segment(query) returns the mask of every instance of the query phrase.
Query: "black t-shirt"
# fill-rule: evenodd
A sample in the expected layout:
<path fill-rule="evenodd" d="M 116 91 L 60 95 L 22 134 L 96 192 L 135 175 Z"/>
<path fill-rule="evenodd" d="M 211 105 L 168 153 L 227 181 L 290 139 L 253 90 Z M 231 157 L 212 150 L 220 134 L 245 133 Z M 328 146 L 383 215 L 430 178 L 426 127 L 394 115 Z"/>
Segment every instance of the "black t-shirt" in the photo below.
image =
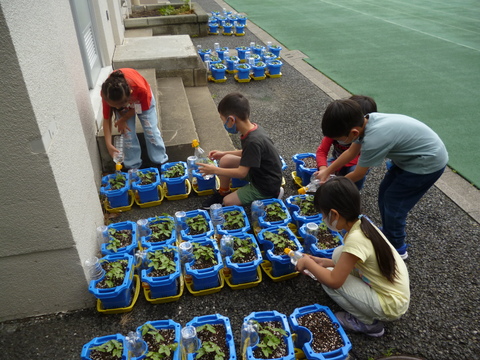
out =
<path fill-rule="evenodd" d="M 242 154 L 240 162 L 240 166 L 245 166 L 250 168 L 248 175 L 252 184 L 265 196 L 277 198 L 282 181 L 282 164 L 278 153 L 272 141 L 263 129 L 259 125 L 256 129 L 248 133 L 246 137 L 241 139 L 242 150 Z"/>

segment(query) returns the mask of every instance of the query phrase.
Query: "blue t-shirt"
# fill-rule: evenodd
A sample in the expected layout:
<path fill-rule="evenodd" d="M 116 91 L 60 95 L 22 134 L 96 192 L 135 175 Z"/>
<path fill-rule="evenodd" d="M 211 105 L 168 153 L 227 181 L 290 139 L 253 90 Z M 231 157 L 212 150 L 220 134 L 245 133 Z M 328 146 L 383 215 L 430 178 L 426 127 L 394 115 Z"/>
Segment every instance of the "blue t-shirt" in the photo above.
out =
<path fill-rule="evenodd" d="M 359 166 L 364 167 L 380 166 L 385 158 L 389 158 L 399 167 L 404 170 L 417 174 L 427 174 L 435 172 L 445 167 L 448 161 L 448 154 L 444 144 L 438 135 L 425 124 L 413 118 L 404 115 L 379 113 L 371 113 L 366 125 L 363 138 L 356 141 L 361 144 L 361 154 L 358 163 Z"/>

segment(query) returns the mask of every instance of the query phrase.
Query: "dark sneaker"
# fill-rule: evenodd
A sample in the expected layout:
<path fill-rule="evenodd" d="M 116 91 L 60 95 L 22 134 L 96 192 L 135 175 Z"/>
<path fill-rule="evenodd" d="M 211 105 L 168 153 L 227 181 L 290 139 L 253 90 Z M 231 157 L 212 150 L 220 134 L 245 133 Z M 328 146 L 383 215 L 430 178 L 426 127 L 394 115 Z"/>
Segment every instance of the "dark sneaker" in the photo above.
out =
<path fill-rule="evenodd" d="M 223 204 L 223 198 L 224 198 L 220 193 L 216 192 L 204 201 L 202 203 L 202 208 L 206 210 L 210 209 L 210 206 L 217 203 L 222 204 Z"/>
<path fill-rule="evenodd" d="M 365 324 L 349 313 L 347 312 L 338 312 L 334 314 L 344 329 L 351 330 L 356 332 L 360 332 L 364 333 L 369 336 L 376 337 L 381 337 L 384 333 L 384 324 L 376 319 L 373 324 L 369 325 Z"/>

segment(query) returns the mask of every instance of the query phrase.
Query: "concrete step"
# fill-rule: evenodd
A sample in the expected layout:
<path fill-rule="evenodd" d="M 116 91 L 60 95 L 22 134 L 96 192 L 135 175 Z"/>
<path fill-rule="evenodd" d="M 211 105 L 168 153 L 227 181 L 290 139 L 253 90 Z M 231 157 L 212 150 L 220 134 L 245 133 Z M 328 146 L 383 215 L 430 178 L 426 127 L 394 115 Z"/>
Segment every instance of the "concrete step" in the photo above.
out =
<path fill-rule="evenodd" d="M 217 107 L 207 86 L 203 87 L 189 87 L 185 88 L 186 94 L 188 99 L 189 107 L 191 111 L 200 143 L 200 145 L 204 150 L 208 152 L 212 150 L 236 150 L 229 135 L 223 127 L 217 110 Z"/>
<path fill-rule="evenodd" d="M 161 112 L 162 124 L 161 131 L 167 150 L 169 157 L 169 161 L 186 161 L 187 157 L 193 154 L 191 143 L 193 139 L 198 139 L 198 136 L 186 93 L 184 85 L 181 78 L 178 77 L 174 78 L 158 78 L 157 81 L 158 94 L 157 98 L 161 108 Z"/>
<path fill-rule="evenodd" d="M 125 38 L 123 45 L 117 45 L 115 51 L 113 59 L 113 68 L 125 67 L 142 68 L 155 68 L 157 78 L 172 77 L 181 77 L 186 86 L 203 86 L 207 85 L 207 78 L 206 69 L 191 40 L 188 35 L 169 35 L 167 36 L 159 36 L 135 37 Z"/>

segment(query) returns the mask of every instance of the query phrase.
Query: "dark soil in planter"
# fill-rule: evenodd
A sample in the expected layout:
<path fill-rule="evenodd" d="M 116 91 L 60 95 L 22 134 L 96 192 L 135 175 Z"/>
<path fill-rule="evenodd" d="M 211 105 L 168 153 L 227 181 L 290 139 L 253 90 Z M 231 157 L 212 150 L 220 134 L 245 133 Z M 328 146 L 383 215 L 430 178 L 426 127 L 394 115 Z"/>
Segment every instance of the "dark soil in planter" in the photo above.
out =
<path fill-rule="evenodd" d="M 318 234 L 317 237 L 318 240 L 316 246 L 320 249 L 331 249 L 336 247 L 339 246 L 339 242 L 338 238 L 335 238 L 329 231 L 325 229 L 319 228 Z"/>
<path fill-rule="evenodd" d="M 89 358 L 93 360 L 117 360 L 120 359 L 116 356 L 112 355 L 112 353 L 104 352 L 97 350 L 92 350 L 90 353 Z"/>
<path fill-rule="evenodd" d="M 249 252 L 242 252 L 243 257 L 237 257 L 231 256 L 231 261 L 235 263 L 245 263 L 253 261 L 257 259 L 256 250 L 255 252 L 255 247 L 250 247 Z M 234 251 L 234 255 L 236 254 L 235 253 L 241 246 L 235 242 L 233 247 Z"/>
<path fill-rule="evenodd" d="M 317 215 L 320 213 L 319 212 L 315 210 L 313 203 L 313 195 L 312 197 L 306 196 L 308 197 L 297 199 L 294 203 L 300 207 L 299 215 L 307 217 L 308 216 L 312 216 Z"/>
<path fill-rule="evenodd" d="M 207 328 L 203 328 L 202 330 L 197 332 L 197 337 L 203 342 L 207 342 L 207 341 L 215 343 L 225 355 L 224 359 L 230 359 L 229 347 L 227 346 L 226 335 L 226 330 L 224 325 L 220 324 L 212 324 L 213 328 L 215 329 L 215 333 L 210 332 Z M 204 355 L 197 359 L 208 360 L 216 360 L 215 356 L 215 352 L 211 352 Z"/>
<path fill-rule="evenodd" d="M 149 227 L 152 232 L 151 236 L 147 239 L 146 238 L 147 242 L 159 242 L 164 241 L 170 239 L 172 235 L 172 231 L 171 230 L 166 232 L 164 230 L 166 226 L 164 221 L 160 223 L 158 223 L 150 224 Z"/>
<path fill-rule="evenodd" d="M 209 268 L 215 266 L 213 265 L 217 265 L 217 261 L 215 257 L 213 258 L 208 260 L 204 258 L 195 259 L 194 265 L 190 267 L 194 270 Z M 193 252 L 195 256 L 196 251 L 195 247 L 193 251 Z M 208 247 L 213 248 L 213 247 L 209 245 L 205 245 Z"/>
<path fill-rule="evenodd" d="M 282 335 L 276 331 L 272 331 L 272 329 L 277 328 L 283 328 L 281 322 L 277 321 L 271 321 L 259 323 L 263 329 L 267 329 L 273 332 L 275 336 L 281 339 L 280 343 L 270 356 L 266 357 L 265 356 L 259 347 L 253 350 L 253 354 L 256 359 L 274 359 L 284 357 L 288 354 L 287 348 L 287 344 L 284 340 L 283 335 Z M 259 343 L 261 342 L 265 335 L 259 333 Z"/>
<path fill-rule="evenodd" d="M 304 166 L 307 168 L 317 168 L 317 165 L 315 157 L 309 156 L 310 157 L 303 158 L 302 161 L 304 162 Z"/>
<path fill-rule="evenodd" d="M 240 211 L 236 210 L 228 212 L 227 211 L 224 215 L 225 221 L 223 225 L 223 229 L 226 230 L 234 230 L 243 228 L 245 226 L 245 222 L 243 219 L 243 215 Z"/>
<path fill-rule="evenodd" d="M 283 221 L 286 217 L 287 216 L 282 217 L 279 213 L 285 213 L 280 205 L 276 203 L 271 203 L 273 204 L 270 204 L 265 207 L 265 211 L 266 213 L 264 219 L 266 222 L 270 222 Z"/>
<path fill-rule="evenodd" d="M 101 264 L 103 269 L 104 269 L 106 274 L 113 268 L 115 263 L 121 263 L 123 272 L 124 274 L 127 267 L 129 261 L 125 260 L 117 260 L 119 261 L 109 262 L 104 262 Z M 107 288 L 111 288 L 111 286 L 108 286 L 106 283 L 107 278 L 105 277 L 102 281 L 98 282 L 96 288 L 101 288 L 105 289 Z M 120 279 L 121 278 L 115 278 L 111 279 L 107 279 L 110 280 L 114 283 L 113 287 L 121 285 L 123 282 L 124 278 Z"/>
<path fill-rule="evenodd" d="M 149 332 L 143 335 L 143 340 L 147 343 L 148 347 L 148 351 L 151 352 L 157 353 L 161 345 L 169 345 L 175 343 L 175 331 L 172 329 L 160 329 L 156 331 L 165 339 L 158 342 L 155 338 L 154 335 Z M 170 355 L 162 354 L 162 360 L 169 360 L 173 359 L 174 352 L 172 351 Z"/>
<path fill-rule="evenodd" d="M 194 223 L 189 223 L 191 222 L 187 221 L 187 225 L 189 226 L 189 230 L 188 234 L 192 236 L 202 234 L 208 231 L 209 229 L 208 223 L 205 217 L 201 216 L 202 215 L 197 215 L 195 220 Z"/>
<path fill-rule="evenodd" d="M 333 323 L 329 317 L 323 312 L 314 312 L 302 316 L 297 319 L 299 325 L 305 327 L 311 331 L 313 338 L 311 344 L 312 350 L 318 353 L 323 353 L 332 351 L 340 348 L 344 346 L 343 340 L 337 330 L 338 325 Z"/>
<path fill-rule="evenodd" d="M 121 248 L 123 248 L 132 244 L 132 230 L 125 229 L 123 230 L 116 230 L 114 234 L 109 234 L 109 236 L 114 238 L 120 242 L 120 246 L 117 246 L 117 250 Z"/>
<path fill-rule="evenodd" d="M 152 184 L 153 183 L 156 181 L 156 176 L 155 172 L 147 172 L 145 173 L 139 172 L 139 177 L 141 181 L 138 184 L 139 186 Z"/>
<path fill-rule="evenodd" d="M 154 269 L 147 275 L 150 277 L 158 277 L 170 275 L 172 272 L 165 269 Z M 173 260 L 175 255 L 173 252 L 167 252 L 163 254 L 171 260 Z"/>

